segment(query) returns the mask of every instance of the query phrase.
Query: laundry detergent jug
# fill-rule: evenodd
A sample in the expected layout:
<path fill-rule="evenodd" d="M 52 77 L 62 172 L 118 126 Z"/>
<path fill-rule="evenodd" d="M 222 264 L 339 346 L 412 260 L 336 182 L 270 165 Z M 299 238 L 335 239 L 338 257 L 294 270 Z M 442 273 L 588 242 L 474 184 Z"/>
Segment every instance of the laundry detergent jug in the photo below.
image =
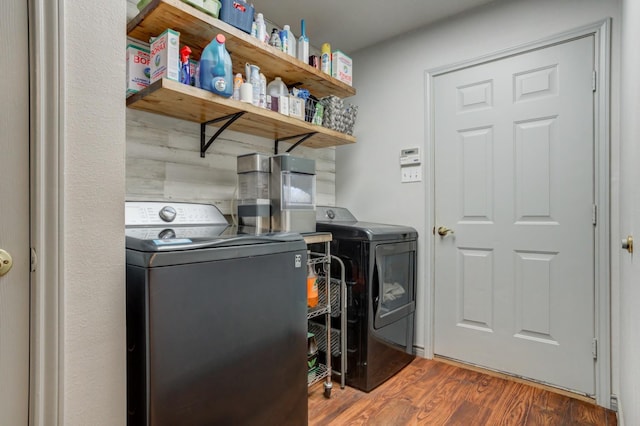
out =
<path fill-rule="evenodd" d="M 226 40 L 224 34 L 218 34 L 206 47 L 202 54 L 200 62 L 200 82 L 201 88 L 225 97 L 231 97 L 233 93 L 233 78 L 232 63 L 230 55 L 226 49 L 225 44 Z"/>

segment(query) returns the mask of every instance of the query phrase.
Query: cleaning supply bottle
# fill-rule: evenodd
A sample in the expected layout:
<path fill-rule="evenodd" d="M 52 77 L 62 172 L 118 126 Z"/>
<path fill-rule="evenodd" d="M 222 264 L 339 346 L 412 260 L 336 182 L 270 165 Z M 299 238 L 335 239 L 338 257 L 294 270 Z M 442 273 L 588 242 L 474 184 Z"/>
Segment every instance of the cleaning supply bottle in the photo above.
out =
<path fill-rule="evenodd" d="M 306 34 L 306 30 L 305 21 L 303 18 L 301 21 L 301 35 L 299 38 L 298 43 L 297 58 L 305 63 L 308 63 L 309 55 L 309 40 Z"/>
<path fill-rule="evenodd" d="M 234 78 L 233 85 L 233 94 L 232 98 L 235 100 L 240 100 L 240 88 L 243 82 L 244 82 L 241 74 L 237 73 Z"/>
<path fill-rule="evenodd" d="M 283 30 L 279 32 L 280 39 L 281 45 L 281 51 L 288 54 L 289 52 L 288 33 L 287 31 L 283 29 Z"/>
<path fill-rule="evenodd" d="M 225 46 L 226 40 L 224 34 L 218 34 L 205 48 L 201 56 L 200 65 L 200 82 L 201 88 L 225 97 L 231 97 L 233 93 L 233 79 L 232 64 L 230 56 Z"/>
<path fill-rule="evenodd" d="M 288 43 L 287 52 L 290 56 L 296 57 L 296 40 L 291 30 L 289 25 L 284 25 L 283 30 L 286 34 L 286 38 Z"/>
<path fill-rule="evenodd" d="M 266 28 L 266 24 L 264 20 L 264 17 L 262 13 L 258 13 L 255 21 L 256 23 L 256 36 L 261 43 L 267 43 L 268 41 L 268 36 Z"/>
<path fill-rule="evenodd" d="M 323 43 L 321 50 L 321 68 L 320 66 L 321 71 L 327 74 L 331 75 L 331 47 L 329 43 Z"/>
<path fill-rule="evenodd" d="M 275 79 L 268 84 L 267 89 L 267 94 L 271 101 L 271 109 L 275 111 L 282 112 L 282 106 L 281 104 L 284 97 L 288 95 L 288 91 L 287 87 L 281 79 L 281 77 L 275 77 Z"/>
<path fill-rule="evenodd" d="M 274 47 L 278 49 L 278 50 L 282 50 L 282 42 L 280 36 L 280 32 L 276 29 L 278 28 L 274 28 L 269 39 L 269 45 Z"/>
<path fill-rule="evenodd" d="M 318 291 L 317 276 L 314 269 L 313 265 L 308 265 L 307 290 L 307 303 L 309 308 L 312 308 L 318 305 Z"/>
<path fill-rule="evenodd" d="M 251 78 L 251 64 L 247 62 L 246 64 L 245 62 L 245 82 L 250 82 Z"/>
<path fill-rule="evenodd" d="M 267 94 L 272 97 L 280 97 L 288 95 L 288 91 L 287 87 L 283 81 L 282 81 L 281 77 L 277 76 L 274 80 L 269 83 L 267 87 Z"/>
<path fill-rule="evenodd" d="M 263 73 L 259 73 L 260 83 L 259 106 L 263 108 L 267 108 L 266 96 L 267 88 L 266 78 Z"/>
<path fill-rule="evenodd" d="M 250 67 L 250 81 L 249 81 L 252 85 L 253 91 L 252 102 L 254 106 L 260 106 L 260 68 L 256 65 L 251 64 Z"/>
<path fill-rule="evenodd" d="M 183 46 L 180 50 L 180 63 L 179 78 L 180 82 L 184 84 L 191 85 L 191 78 L 190 63 L 189 58 L 191 53 L 191 49 L 187 46 Z"/>

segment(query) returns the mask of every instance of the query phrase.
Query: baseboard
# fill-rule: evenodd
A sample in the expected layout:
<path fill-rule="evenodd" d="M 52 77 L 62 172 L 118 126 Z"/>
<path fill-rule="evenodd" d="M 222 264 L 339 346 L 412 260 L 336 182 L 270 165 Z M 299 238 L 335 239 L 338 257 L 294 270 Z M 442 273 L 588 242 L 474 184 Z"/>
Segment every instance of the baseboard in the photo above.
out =
<path fill-rule="evenodd" d="M 625 426 L 625 424 L 623 414 L 624 411 L 622 406 L 623 404 L 620 398 L 618 398 L 617 417 L 617 422 L 618 426 Z"/>
<path fill-rule="evenodd" d="M 421 347 L 414 346 L 413 350 L 415 355 L 422 358 L 427 358 L 425 354 L 425 349 Z"/>

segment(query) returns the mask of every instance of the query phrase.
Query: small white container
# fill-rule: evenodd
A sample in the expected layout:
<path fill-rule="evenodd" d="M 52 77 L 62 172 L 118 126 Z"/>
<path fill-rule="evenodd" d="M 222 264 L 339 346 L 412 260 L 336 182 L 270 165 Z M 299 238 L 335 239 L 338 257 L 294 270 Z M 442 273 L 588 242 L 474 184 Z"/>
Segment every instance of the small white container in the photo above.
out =
<path fill-rule="evenodd" d="M 252 103 L 253 101 L 253 86 L 251 83 L 245 82 L 240 85 L 240 100 L 241 102 Z"/>

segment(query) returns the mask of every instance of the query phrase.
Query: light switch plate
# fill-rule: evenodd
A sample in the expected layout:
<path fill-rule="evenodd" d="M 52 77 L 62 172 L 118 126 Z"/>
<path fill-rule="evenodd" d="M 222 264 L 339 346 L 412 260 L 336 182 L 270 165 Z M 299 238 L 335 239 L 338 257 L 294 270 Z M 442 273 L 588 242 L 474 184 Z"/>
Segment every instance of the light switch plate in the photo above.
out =
<path fill-rule="evenodd" d="M 401 167 L 401 183 L 420 182 L 422 179 L 422 175 L 421 166 L 407 166 Z"/>

